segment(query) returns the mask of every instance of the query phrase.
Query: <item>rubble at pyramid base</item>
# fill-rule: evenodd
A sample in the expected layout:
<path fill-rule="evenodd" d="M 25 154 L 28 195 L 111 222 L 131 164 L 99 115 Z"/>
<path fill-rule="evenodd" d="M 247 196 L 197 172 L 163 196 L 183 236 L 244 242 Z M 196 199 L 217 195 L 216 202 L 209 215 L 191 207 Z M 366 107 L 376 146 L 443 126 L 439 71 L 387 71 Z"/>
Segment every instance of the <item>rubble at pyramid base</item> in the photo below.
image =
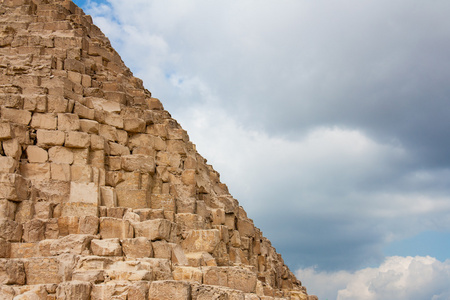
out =
<path fill-rule="evenodd" d="M 306 290 L 284 263 L 281 257 L 220 181 L 219 175 L 196 151 L 187 134 L 162 106 L 124 64 L 107 39 L 84 12 L 69 0 L 1 0 L 0 6 L 0 299 L 295 299 L 310 300 L 318 297 L 307 295 Z"/>

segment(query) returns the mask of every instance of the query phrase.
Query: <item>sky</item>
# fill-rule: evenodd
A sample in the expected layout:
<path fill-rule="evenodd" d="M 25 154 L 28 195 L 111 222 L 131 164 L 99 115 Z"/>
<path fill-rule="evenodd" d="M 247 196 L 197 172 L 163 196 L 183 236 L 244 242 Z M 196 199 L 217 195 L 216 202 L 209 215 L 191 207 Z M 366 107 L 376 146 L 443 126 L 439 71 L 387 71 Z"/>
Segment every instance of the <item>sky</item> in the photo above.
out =
<path fill-rule="evenodd" d="M 88 0 L 76 1 L 104 32 L 127 65 L 188 133 L 198 151 L 221 175 L 221 180 L 283 257 L 286 263 L 312 294 L 318 295 L 320 299 L 450 299 L 450 134 L 450 2 L 446 0 L 341 0 L 233 0 L 225 1 Z"/>

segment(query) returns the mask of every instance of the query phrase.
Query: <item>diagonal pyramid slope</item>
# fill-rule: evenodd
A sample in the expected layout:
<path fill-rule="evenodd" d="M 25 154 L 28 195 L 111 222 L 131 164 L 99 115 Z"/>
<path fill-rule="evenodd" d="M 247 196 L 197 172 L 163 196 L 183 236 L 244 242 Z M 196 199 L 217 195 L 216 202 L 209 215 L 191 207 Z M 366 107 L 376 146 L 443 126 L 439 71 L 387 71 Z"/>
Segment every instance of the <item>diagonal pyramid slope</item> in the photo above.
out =
<path fill-rule="evenodd" d="M 107 39 L 83 11 L 69 0 L 0 0 L 0 288 L 0 299 L 281 299 L 317 299 L 306 294 L 306 290 L 287 267 L 280 256 L 219 179 L 219 175 L 196 151 L 187 134 L 162 106 L 124 64 Z"/>

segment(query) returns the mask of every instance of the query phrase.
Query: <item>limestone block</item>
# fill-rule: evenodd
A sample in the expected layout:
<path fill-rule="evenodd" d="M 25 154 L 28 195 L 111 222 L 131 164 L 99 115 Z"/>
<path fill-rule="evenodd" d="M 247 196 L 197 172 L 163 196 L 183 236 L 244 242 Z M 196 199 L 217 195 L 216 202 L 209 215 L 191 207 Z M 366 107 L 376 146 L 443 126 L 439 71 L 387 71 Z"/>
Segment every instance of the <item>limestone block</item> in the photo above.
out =
<path fill-rule="evenodd" d="M 160 166 L 169 166 L 177 168 L 180 166 L 181 162 L 181 157 L 179 154 L 162 151 L 159 151 L 156 156 L 157 164 Z"/>
<path fill-rule="evenodd" d="M 39 219 L 34 219 L 30 221 L 29 221 L 24 224 L 23 225 L 23 241 L 28 242 L 37 242 L 42 240 L 45 239 L 45 222 Z"/>
<path fill-rule="evenodd" d="M 95 235 L 98 233 L 99 227 L 99 218 L 96 216 L 81 216 L 79 219 L 79 233 L 82 234 Z"/>
<path fill-rule="evenodd" d="M 2 238 L 0 238 L 0 258 L 8 258 L 10 257 L 10 253 L 11 243 Z M 1 283 L 1 279 L 0 281 Z"/>
<path fill-rule="evenodd" d="M 146 102 L 149 109 L 152 110 L 164 110 L 163 106 L 160 100 L 156 98 L 146 98 Z"/>
<path fill-rule="evenodd" d="M 136 258 L 153 257 L 153 249 L 152 244 L 147 238 L 143 237 L 139 237 L 135 238 L 127 239 L 122 240 L 122 249 L 124 253 L 127 258 Z"/>
<path fill-rule="evenodd" d="M 102 206 L 111 207 L 116 207 L 117 205 L 117 196 L 114 188 L 106 186 L 101 186 L 100 189 L 101 200 L 101 204 Z"/>
<path fill-rule="evenodd" d="M 129 148 L 120 144 L 112 142 L 110 142 L 108 143 L 110 151 L 110 155 L 117 156 L 125 156 L 130 155 L 130 151 Z"/>
<path fill-rule="evenodd" d="M 155 258 L 172 259 L 172 248 L 167 241 L 163 240 L 158 240 L 160 241 L 156 241 L 152 242 L 153 252 L 154 250 L 154 256 Z"/>
<path fill-rule="evenodd" d="M 80 121 L 79 119 L 80 127 L 81 131 L 85 132 L 89 134 L 98 134 L 99 132 L 99 124 L 97 121 L 85 119 L 81 119 Z"/>
<path fill-rule="evenodd" d="M 219 236 L 220 236 L 219 230 L 215 229 L 209 230 L 192 230 L 188 232 L 187 237 L 183 240 L 181 245 L 186 252 L 200 252 L 204 251 L 210 253 L 212 253 L 217 245 L 218 245 L 220 240 Z"/>
<path fill-rule="evenodd" d="M 154 174 L 155 170 L 155 162 L 153 157 L 145 155 L 138 154 L 134 154 L 132 155 L 123 155 L 122 158 L 122 168 L 126 171 L 137 171 L 149 173 Z"/>
<path fill-rule="evenodd" d="M 112 239 L 93 239 L 91 242 L 91 250 L 94 255 L 101 256 L 121 256 L 122 254 L 122 247 L 120 243 L 118 238 L 114 238 Z"/>
<path fill-rule="evenodd" d="M 18 161 L 13 158 L 12 157 L 0 156 L 0 173 L 14 173 L 18 165 Z"/>
<path fill-rule="evenodd" d="M 1 116 L 3 120 L 10 121 L 10 122 L 24 125 L 28 125 L 30 123 L 32 114 L 29 111 L 17 109 L 3 107 L 2 109 L 1 107 Z"/>
<path fill-rule="evenodd" d="M 92 183 L 93 179 L 93 169 L 90 165 L 80 164 L 75 164 L 70 166 L 70 177 L 72 181 L 88 184 L 88 183 Z"/>
<path fill-rule="evenodd" d="M 174 299 L 187 300 L 191 300 L 191 286 L 188 282 L 180 281 L 173 281 L 168 280 L 164 281 L 152 281 L 149 292 L 149 300 L 170 300 Z"/>
<path fill-rule="evenodd" d="M 59 239 L 55 240 L 51 243 L 50 250 L 50 254 L 55 256 L 60 255 L 66 253 L 78 255 L 83 254 L 89 253 L 89 249 L 90 243 L 94 237 L 93 235 L 75 234 L 70 234 Z"/>
<path fill-rule="evenodd" d="M 69 100 L 65 99 L 63 95 L 48 95 L 47 104 L 48 102 L 48 112 L 56 113 L 61 112 L 66 112 L 68 108 Z"/>
<path fill-rule="evenodd" d="M 57 118 L 53 115 L 55 114 L 50 114 L 34 113 L 31 122 L 30 126 L 33 128 L 51 130 L 56 130 L 57 128 Z"/>
<path fill-rule="evenodd" d="M 106 158 L 108 169 L 111 171 L 120 171 L 122 168 L 122 160 L 120 156 L 110 156 Z"/>
<path fill-rule="evenodd" d="M 99 168 L 105 168 L 105 151 L 103 150 L 93 150 L 95 151 L 90 151 L 90 156 L 89 158 L 91 166 Z"/>
<path fill-rule="evenodd" d="M 153 276 L 151 266 L 145 262 L 131 261 L 117 261 L 111 265 L 109 269 L 105 270 L 105 272 L 110 279 L 115 280 L 128 280 L 130 281 L 153 280 Z"/>
<path fill-rule="evenodd" d="M 240 300 L 245 300 L 245 294 L 241 291 L 235 290 L 228 288 L 220 286 L 200 285 L 195 284 L 195 288 L 194 286 L 192 295 L 195 300 L 219 299 Z M 275 300 L 271 298 L 269 298 L 264 300 Z"/>
<path fill-rule="evenodd" d="M 116 172 L 115 175 L 117 178 L 118 183 L 116 185 L 116 189 L 123 189 L 127 190 L 140 189 L 141 183 L 141 174 L 138 172 Z"/>
<path fill-rule="evenodd" d="M 120 219 L 106 217 L 102 217 L 100 220 L 99 234 L 100 233 L 102 239 L 115 238 L 125 239 L 134 237 L 134 230 L 129 221 Z"/>
<path fill-rule="evenodd" d="M 79 232 L 79 217 L 77 216 L 61 216 L 63 217 L 59 217 L 57 221 L 59 230 L 59 235 L 61 236 L 65 236 L 71 234 L 78 234 Z"/>
<path fill-rule="evenodd" d="M 105 148 L 105 141 L 104 137 L 95 134 L 91 134 L 90 137 L 91 139 L 90 146 L 92 150 L 104 150 Z"/>
<path fill-rule="evenodd" d="M 195 185 L 196 183 L 196 171 L 192 169 L 188 169 L 183 171 L 181 179 L 182 179 L 183 184 L 188 185 Z"/>
<path fill-rule="evenodd" d="M 39 245 L 38 243 L 11 243 L 10 246 L 10 258 L 27 258 L 36 257 L 40 256 Z"/>
<path fill-rule="evenodd" d="M 70 131 L 66 133 L 65 142 L 65 146 L 71 148 L 88 148 L 90 144 L 90 135 L 84 132 L 72 131 Z"/>
<path fill-rule="evenodd" d="M 175 200 L 173 196 L 168 194 L 152 194 L 151 197 L 150 203 L 150 207 L 154 209 L 162 209 L 168 211 L 175 211 L 176 207 L 176 204 Z"/>
<path fill-rule="evenodd" d="M 22 235 L 22 225 L 19 223 L 12 220 L 6 219 L 0 219 L 0 238 L 1 238 L 7 241 L 13 242 L 17 242 L 21 241 Z"/>
<path fill-rule="evenodd" d="M 79 217 L 84 216 L 98 216 L 99 212 L 99 206 L 95 204 L 87 203 L 79 203 L 81 202 L 72 203 L 68 202 L 70 203 L 64 203 L 61 210 L 61 216 L 75 216 Z"/>
<path fill-rule="evenodd" d="M 51 163 L 50 166 L 51 175 L 51 179 L 56 180 L 66 181 L 70 181 L 71 179 L 71 166 L 68 164 Z"/>
<path fill-rule="evenodd" d="M 171 226 L 171 222 L 167 220 L 163 219 L 157 219 L 153 220 L 149 220 L 142 222 L 134 224 L 135 236 L 138 237 L 145 237 L 151 240 L 156 240 L 160 239 L 169 240 L 170 236 Z"/>
<path fill-rule="evenodd" d="M 203 282 L 203 274 L 201 270 L 197 268 L 192 267 L 188 267 L 176 266 L 173 271 L 173 275 L 175 280 L 179 280 L 191 282 L 196 282 L 200 284 Z"/>
<path fill-rule="evenodd" d="M 51 130 L 38 129 L 36 134 L 37 136 L 37 145 L 42 147 L 55 146 L 61 146 L 63 145 L 65 140 L 65 136 L 64 132 Z"/>
<path fill-rule="evenodd" d="M 75 281 L 68 281 L 70 282 L 65 282 L 57 286 L 56 295 L 57 299 L 66 300 L 89 300 L 91 292 L 91 282 Z"/>
<path fill-rule="evenodd" d="M 203 273 L 203 283 L 209 285 L 228 286 L 228 269 L 225 267 L 204 267 L 203 269 L 202 267 Z"/>
<path fill-rule="evenodd" d="M 75 182 L 70 182 L 70 191 L 69 202 L 76 203 L 86 203 L 95 205 L 99 205 L 99 187 L 95 183 Z"/>
<path fill-rule="evenodd" d="M 150 205 L 150 200 L 148 194 L 149 192 L 146 190 L 134 190 L 120 189 L 116 189 L 117 201 L 117 205 L 120 207 L 137 208 L 135 209 L 142 208 L 148 208 Z"/>
<path fill-rule="evenodd" d="M 190 230 L 194 229 L 198 230 L 205 229 L 206 221 L 202 216 L 196 214 L 188 213 L 177 213 L 175 216 L 176 223 L 180 225 L 182 230 Z"/>
<path fill-rule="evenodd" d="M 64 274 L 61 274 L 60 267 L 60 263 L 57 257 L 40 257 L 38 258 L 30 258 L 24 259 L 24 265 L 26 276 L 26 281 L 28 285 L 39 284 L 58 284 L 62 282 L 64 278 Z"/>
<path fill-rule="evenodd" d="M 0 198 L 2 198 L 13 201 L 20 201 L 28 199 L 30 186 L 30 182 L 18 174 L 12 174 L 8 173 L 4 174 L 0 173 Z"/>
<path fill-rule="evenodd" d="M 18 160 L 21 156 L 22 152 L 22 148 L 18 141 L 18 139 L 10 139 L 9 140 L 5 140 L 2 144 L 4 153 L 8 156 Z"/>
<path fill-rule="evenodd" d="M 212 215 L 212 224 L 215 225 L 220 225 L 225 224 L 225 212 L 223 209 L 219 208 L 218 209 L 214 209 L 211 211 Z"/>
<path fill-rule="evenodd" d="M 28 162 L 33 163 L 45 163 L 48 159 L 48 155 L 47 151 L 37 146 L 31 145 L 29 145 L 26 150 L 27 158 L 28 158 Z"/>
<path fill-rule="evenodd" d="M 13 132 L 11 128 L 11 124 L 8 122 L 0 122 L 0 141 L 3 140 L 9 139 L 13 137 Z"/>
<path fill-rule="evenodd" d="M 50 219 L 48 219 L 45 223 L 45 232 L 44 234 L 46 239 L 55 239 L 59 237 L 59 230 L 58 223 L 58 219 L 54 218 Z"/>
<path fill-rule="evenodd" d="M 253 272 L 247 269 L 243 268 L 233 267 L 228 268 L 228 281 L 227 286 L 231 288 L 243 291 L 247 293 L 254 293 L 256 288 L 257 275 Z"/>
<path fill-rule="evenodd" d="M 99 124 L 99 135 L 103 137 L 108 141 L 109 141 L 113 142 L 117 140 L 117 130 L 115 127 L 108 125 L 103 124 Z"/>
<path fill-rule="evenodd" d="M 40 181 L 49 180 L 51 176 L 50 169 L 50 164 L 48 163 L 28 163 L 26 164 L 21 164 L 20 167 L 20 172 L 25 178 L 30 179 L 36 181 Z"/>
<path fill-rule="evenodd" d="M 95 283 L 99 283 L 104 281 L 105 280 L 104 275 L 104 270 L 75 270 L 72 275 L 72 280 L 75 281 L 81 281 Z"/>
<path fill-rule="evenodd" d="M 137 118 L 125 118 L 123 122 L 124 126 L 124 130 L 131 132 L 137 133 L 141 133 L 145 132 L 146 127 L 146 123 L 143 119 Z"/>
<path fill-rule="evenodd" d="M 1 199 L 0 202 L 0 219 L 4 219 L 3 218 L 14 220 L 17 203 L 7 200 Z M 1 193 L 2 187 L 0 187 L 0 195 Z M 5 197 L 0 197 L 0 198 L 4 198 Z"/>
<path fill-rule="evenodd" d="M 253 223 L 252 221 L 248 219 L 244 219 L 238 218 L 237 223 L 237 227 L 241 235 L 241 236 L 245 236 L 249 237 L 254 236 L 255 232 L 255 228 Z"/>
<path fill-rule="evenodd" d="M 74 114 L 64 113 L 58 113 L 58 130 L 65 131 L 76 131 L 80 129 L 80 121 L 78 115 Z"/>
<path fill-rule="evenodd" d="M 11 259 L 0 259 L 0 286 L 4 284 L 7 285 L 11 285 L 16 284 L 21 285 L 25 284 L 26 280 L 26 276 L 25 269 L 23 262 L 19 260 Z"/>
<path fill-rule="evenodd" d="M 29 220 L 31 220 L 34 214 L 34 208 L 33 201 L 29 200 L 25 200 L 23 201 L 18 203 L 17 206 L 15 216 L 15 221 L 21 223 L 23 223 Z"/>
<path fill-rule="evenodd" d="M 91 109 L 85 106 L 78 102 L 76 102 L 74 108 L 74 113 L 77 114 L 80 118 L 93 120 L 95 114 L 94 109 Z"/>
<path fill-rule="evenodd" d="M 48 151 L 49 160 L 54 163 L 63 164 L 72 164 L 74 159 L 74 155 L 72 151 L 68 148 L 60 146 L 51 147 Z"/>
<path fill-rule="evenodd" d="M 91 97 L 90 99 L 93 105 L 94 109 L 99 110 L 101 110 L 112 113 L 120 113 L 121 111 L 121 104 L 113 101 L 106 100 L 101 98 L 95 98 Z"/>

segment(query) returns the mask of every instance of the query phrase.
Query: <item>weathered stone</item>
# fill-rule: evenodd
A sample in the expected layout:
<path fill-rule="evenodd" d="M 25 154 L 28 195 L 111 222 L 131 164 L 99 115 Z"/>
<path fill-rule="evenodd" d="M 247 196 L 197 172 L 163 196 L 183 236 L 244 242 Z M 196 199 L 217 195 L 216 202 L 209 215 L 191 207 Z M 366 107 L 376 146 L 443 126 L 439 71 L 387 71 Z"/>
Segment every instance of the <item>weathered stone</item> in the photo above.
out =
<path fill-rule="evenodd" d="M 13 134 L 13 132 L 11 128 L 11 126 L 9 122 L 0 122 L 0 141 L 12 138 Z"/>
<path fill-rule="evenodd" d="M 20 124 L 27 125 L 30 123 L 31 119 L 31 112 L 24 110 L 1 107 L 1 116 L 3 120 L 10 121 L 10 122 Z"/>
<path fill-rule="evenodd" d="M 138 118 L 135 118 L 131 119 L 124 119 L 123 123 L 124 125 L 124 130 L 131 132 L 140 133 L 145 132 L 146 126 L 146 122 L 143 120 Z"/>
<path fill-rule="evenodd" d="M 8 219 L 0 219 L 0 238 L 1 238 L 7 241 L 13 242 L 17 242 L 21 241 L 22 235 L 22 225 L 12 220 Z"/>
<path fill-rule="evenodd" d="M 175 280 L 179 280 L 191 282 L 196 282 L 200 284 L 203 282 L 203 274 L 201 270 L 197 268 L 191 267 L 184 267 L 178 266 L 174 268 L 173 275 Z"/>
<path fill-rule="evenodd" d="M 146 208 L 150 207 L 149 191 L 141 189 L 115 189 L 115 193 L 117 196 L 117 206 L 123 207 L 136 208 Z"/>
<path fill-rule="evenodd" d="M 51 147 L 48 151 L 49 160 L 54 163 L 63 164 L 72 164 L 74 159 L 74 155 L 72 151 L 68 148 L 60 146 Z"/>
<path fill-rule="evenodd" d="M 34 219 L 30 221 L 29 221 L 24 224 L 23 225 L 23 241 L 28 242 L 37 242 L 42 240 L 45 239 L 45 224 L 42 220 L 38 219 Z"/>
<path fill-rule="evenodd" d="M 102 217 L 100 220 L 100 225 L 99 232 L 102 238 L 102 239 L 115 238 L 126 239 L 134 237 L 134 232 L 133 227 L 128 220 L 123 220 L 114 218 Z"/>
<path fill-rule="evenodd" d="M 65 137 L 65 146 L 71 148 L 88 148 L 90 144 L 90 135 L 84 132 L 72 131 L 68 131 Z"/>
<path fill-rule="evenodd" d="M 204 251 L 207 252 L 212 253 L 217 245 L 218 245 L 220 240 L 219 237 L 219 231 L 215 229 L 210 230 L 190 230 L 187 235 L 186 239 L 182 241 L 182 245 L 183 249 L 187 252 L 200 252 Z"/>
<path fill-rule="evenodd" d="M 122 248 L 121 246 L 118 238 L 114 238 L 112 239 L 103 239 L 101 240 L 97 239 L 93 239 L 91 242 L 91 248 L 92 252 L 94 255 L 103 256 L 121 256 L 122 254 Z"/>
<path fill-rule="evenodd" d="M 24 264 L 26 276 L 26 281 L 28 285 L 37 284 L 57 284 L 61 283 L 64 279 L 64 274 L 61 274 L 60 269 L 60 263 L 57 257 L 44 257 L 42 258 L 29 258 L 24 260 Z"/>
<path fill-rule="evenodd" d="M 57 299 L 66 300 L 90 300 L 91 286 L 92 284 L 88 282 L 74 281 L 69 282 L 65 282 L 59 285 L 56 291 L 56 295 Z"/>
<path fill-rule="evenodd" d="M 51 245 L 50 250 L 51 255 L 59 255 L 64 253 L 75 254 L 79 255 L 89 251 L 89 246 L 91 241 L 94 237 L 93 235 L 71 234 L 61 238 L 53 241 Z"/>
<path fill-rule="evenodd" d="M 26 277 L 25 270 L 23 262 L 19 260 L 7 259 L 0 259 L 0 285 L 6 284 L 9 285 L 15 284 L 22 285 L 26 283 Z"/>
<path fill-rule="evenodd" d="M 126 155 L 122 156 L 122 168 L 126 171 L 137 171 L 149 173 L 153 174 L 155 171 L 155 165 L 154 158 L 149 156 L 137 154 L 132 154 L 134 155 Z"/>
<path fill-rule="evenodd" d="M 4 141 L 3 140 L 2 147 L 3 145 L 3 150 L 6 155 L 7 156 L 11 157 L 17 160 L 21 157 L 22 153 L 22 148 L 18 140 L 16 139 L 12 139 Z"/>
<path fill-rule="evenodd" d="M 64 132 L 51 130 L 38 129 L 36 135 L 37 133 L 37 140 L 38 146 L 46 147 L 51 146 L 61 146 L 63 145 L 65 140 L 65 136 Z"/>
<path fill-rule="evenodd" d="M 136 238 L 130 239 L 126 239 L 122 240 L 122 249 L 125 255 L 130 258 L 136 258 L 153 257 L 153 249 L 152 244 L 147 238 L 143 237 L 138 237 Z"/>
<path fill-rule="evenodd" d="M 153 241 L 159 239 L 170 240 L 171 222 L 164 219 L 156 219 L 154 220 L 149 220 L 135 224 L 134 225 L 135 233 L 136 237 L 145 237 Z"/>
<path fill-rule="evenodd" d="M 31 163 L 45 163 L 48 159 L 48 155 L 47 151 L 37 146 L 29 145 L 26 150 L 28 161 Z"/>
<path fill-rule="evenodd" d="M 149 300 L 170 300 L 174 299 L 187 300 L 191 300 L 191 286 L 189 283 L 182 281 L 172 281 L 166 280 L 168 281 L 153 281 L 151 284 L 149 294 Z"/>
<path fill-rule="evenodd" d="M 1 156 L 0 157 L 0 173 L 14 173 L 18 165 L 18 161 L 11 157 Z"/>
<path fill-rule="evenodd" d="M 65 114 L 59 113 L 58 116 L 58 130 L 65 131 L 76 131 L 80 129 L 80 121 L 78 115 L 74 114 Z"/>

